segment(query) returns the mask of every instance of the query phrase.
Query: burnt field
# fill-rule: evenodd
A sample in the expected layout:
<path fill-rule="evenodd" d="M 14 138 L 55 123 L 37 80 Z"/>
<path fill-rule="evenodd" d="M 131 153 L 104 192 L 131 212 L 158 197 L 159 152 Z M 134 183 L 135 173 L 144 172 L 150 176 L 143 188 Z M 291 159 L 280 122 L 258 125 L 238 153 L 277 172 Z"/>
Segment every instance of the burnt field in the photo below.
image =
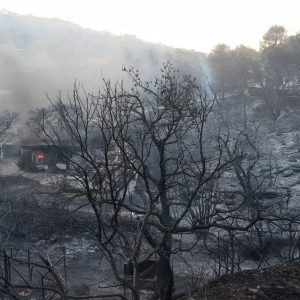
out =
<path fill-rule="evenodd" d="M 97 244 L 96 223 L 94 214 L 86 205 L 84 197 L 75 199 L 57 192 L 55 188 L 57 174 L 44 172 L 30 173 L 20 171 L 16 174 L 7 175 L 0 175 L 2 210 L 8 212 L 1 219 L 2 240 L 1 244 L 9 258 L 11 271 L 10 279 L 13 284 L 24 284 L 22 277 L 29 278 L 34 281 L 39 281 L 40 266 L 42 257 L 48 257 L 73 295 L 85 295 L 96 294 L 100 291 L 106 293 L 114 291 L 124 293 L 123 287 L 113 279 L 112 271 L 103 254 Z M 216 231 L 214 236 L 192 236 L 184 239 L 179 235 L 174 236 L 173 249 L 185 246 L 187 249 L 193 245 L 196 239 L 200 238 L 198 245 L 185 254 L 174 255 L 175 262 L 174 271 L 178 295 L 184 293 L 186 289 L 197 289 L 211 276 L 257 266 L 265 266 L 286 260 L 284 256 L 289 246 L 289 239 L 274 232 L 271 236 L 267 234 L 259 236 L 262 240 L 261 244 L 247 233 L 240 234 L 231 240 L 225 236 L 220 238 Z M 120 221 L 124 232 L 130 235 L 134 230 L 135 222 L 132 221 L 139 216 L 123 214 Z M 40 298 L 42 293 L 28 288 L 24 285 L 15 291 L 23 299 L 34 296 Z M 293 240 L 293 246 L 296 252 L 300 245 Z M 37 264 L 32 267 L 32 271 L 28 271 L 28 265 Z M 123 272 L 121 259 L 119 272 Z M 233 260 L 229 259 L 233 254 Z"/>
<path fill-rule="evenodd" d="M 86 231 L 93 226 L 92 218 L 86 218 L 83 213 L 78 212 L 77 214 L 68 213 L 65 208 L 66 202 L 62 196 L 52 195 L 47 188 L 34 179 L 30 179 L 23 176 L 0 176 L 0 184 L 2 187 L 2 200 L 4 205 L 9 203 L 9 210 L 5 218 L 10 236 L 10 239 L 6 242 L 11 246 L 21 243 L 28 243 L 33 245 L 40 240 L 53 239 L 53 235 L 58 239 L 65 239 L 65 235 L 75 236 L 82 233 L 83 229 Z M 81 219 L 85 219 L 84 226 L 81 223 Z M 91 226 L 87 226 L 90 219 Z"/>

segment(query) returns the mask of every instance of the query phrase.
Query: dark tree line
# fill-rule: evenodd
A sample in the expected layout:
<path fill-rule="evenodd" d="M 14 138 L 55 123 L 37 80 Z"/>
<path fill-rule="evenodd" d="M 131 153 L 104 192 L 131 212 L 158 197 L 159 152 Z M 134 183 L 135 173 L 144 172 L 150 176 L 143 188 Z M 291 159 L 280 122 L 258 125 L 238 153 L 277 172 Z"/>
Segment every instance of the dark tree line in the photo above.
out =
<path fill-rule="evenodd" d="M 212 86 L 217 98 L 224 100 L 225 94 L 230 95 L 235 94 L 242 97 L 252 92 L 255 92 L 262 97 L 274 121 L 280 116 L 287 97 L 291 95 L 295 96 L 299 98 L 299 85 L 300 69 L 299 65 L 300 55 L 300 37 L 299 33 L 294 35 L 288 36 L 284 27 L 275 25 L 270 28 L 262 38 L 259 51 L 241 45 L 233 49 L 224 44 L 217 45 L 211 52 L 208 57 L 213 72 L 214 80 Z"/>

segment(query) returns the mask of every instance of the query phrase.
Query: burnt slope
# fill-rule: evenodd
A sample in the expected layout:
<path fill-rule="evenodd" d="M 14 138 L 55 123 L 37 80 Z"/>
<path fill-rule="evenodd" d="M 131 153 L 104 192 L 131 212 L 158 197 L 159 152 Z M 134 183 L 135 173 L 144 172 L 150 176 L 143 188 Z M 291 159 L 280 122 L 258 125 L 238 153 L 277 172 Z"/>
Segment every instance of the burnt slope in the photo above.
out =
<path fill-rule="evenodd" d="M 300 299 L 300 262 L 295 262 L 282 265 L 280 265 L 269 268 L 242 271 L 234 274 L 221 276 L 220 278 L 210 281 L 201 292 L 196 293 L 192 298 L 199 300 L 205 299 L 208 300 L 242 299 L 277 300 L 287 299 L 292 300 Z"/>

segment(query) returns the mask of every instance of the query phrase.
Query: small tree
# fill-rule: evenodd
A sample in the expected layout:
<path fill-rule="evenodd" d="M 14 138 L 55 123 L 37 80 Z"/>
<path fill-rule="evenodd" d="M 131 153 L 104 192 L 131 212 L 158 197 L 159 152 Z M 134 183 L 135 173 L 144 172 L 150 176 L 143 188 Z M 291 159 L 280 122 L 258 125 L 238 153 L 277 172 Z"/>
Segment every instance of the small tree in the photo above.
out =
<path fill-rule="evenodd" d="M 286 89 L 288 85 L 293 79 L 294 74 L 293 70 L 294 64 L 291 60 L 292 56 L 289 49 L 287 46 L 287 34 L 284 27 L 275 25 L 270 28 L 263 37 L 263 41 L 261 43 L 261 70 L 259 78 L 263 93 L 263 97 L 272 117 L 275 122 L 281 114 L 285 104 L 287 94 Z"/>
<path fill-rule="evenodd" d="M 15 122 L 17 118 L 17 114 L 7 111 L 3 111 L 5 112 L 0 113 L 0 159 L 3 158 L 3 147 L 5 144 L 12 136 L 9 132 Z M 0 198 L 0 239 L 2 246 L 4 245 L 11 231 L 11 228 L 9 228 L 7 219 L 10 213 L 10 204 L 7 195 L 2 194 Z M 1 169 L 1 164 L 0 167 Z"/>
<path fill-rule="evenodd" d="M 7 111 L 3 111 L 5 112 L 0 113 L 0 149 L 2 153 L 2 147 L 11 137 L 12 136 L 10 132 L 9 132 L 13 125 L 15 123 L 18 116 L 17 114 L 12 112 Z"/>

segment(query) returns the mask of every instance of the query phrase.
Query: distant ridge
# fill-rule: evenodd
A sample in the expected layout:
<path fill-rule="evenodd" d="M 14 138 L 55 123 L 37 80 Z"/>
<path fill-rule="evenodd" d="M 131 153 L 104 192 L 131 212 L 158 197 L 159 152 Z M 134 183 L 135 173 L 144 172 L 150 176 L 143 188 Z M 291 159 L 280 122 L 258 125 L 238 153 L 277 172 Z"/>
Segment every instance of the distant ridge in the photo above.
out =
<path fill-rule="evenodd" d="M 205 55 L 199 52 L 177 49 L 159 44 L 148 43 L 129 35 L 117 36 L 107 32 L 100 32 L 90 29 L 85 29 L 73 23 L 56 19 L 49 19 L 27 15 L 21 15 L 2 9 L 0 13 L 0 69 L 2 73 L 0 77 L 0 105 L 20 109 L 23 105 L 29 108 L 39 106 L 45 103 L 45 92 L 54 97 L 60 90 L 64 92 L 71 90 L 75 79 L 79 81 L 89 90 L 98 90 L 101 79 L 101 74 L 114 80 L 123 79 L 122 66 L 133 66 L 141 70 L 141 74 L 145 77 L 151 77 L 157 73 L 164 62 L 171 61 L 177 69 L 201 78 L 205 65 Z M 1 90 L 10 91 L 2 94 Z"/>

